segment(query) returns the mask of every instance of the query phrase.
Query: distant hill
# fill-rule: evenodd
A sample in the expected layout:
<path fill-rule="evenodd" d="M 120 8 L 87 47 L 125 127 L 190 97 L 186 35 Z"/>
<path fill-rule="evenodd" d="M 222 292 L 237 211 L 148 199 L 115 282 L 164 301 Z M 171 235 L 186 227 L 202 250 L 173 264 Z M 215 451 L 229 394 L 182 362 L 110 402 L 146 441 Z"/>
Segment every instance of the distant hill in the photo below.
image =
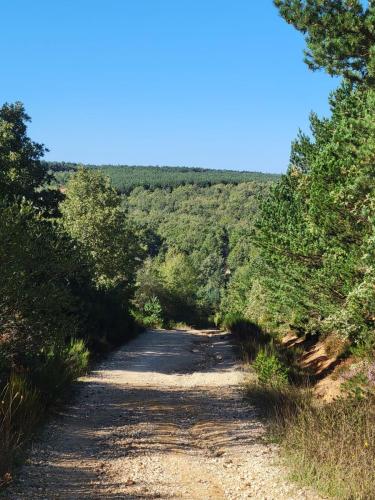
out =
<path fill-rule="evenodd" d="M 87 164 L 83 167 L 97 169 L 109 176 L 114 187 L 122 193 L 127 193 L 136 187 L 140 186 L 149 189 L 175 187 L 187 184 L 193 184 L 201 186 L 208 186 L 221 183 L 226 184 L 237 184 L 252 181 L 260 182 L 277 181 L 281 175 L 257 172 L 181 167 L 155 166 L 102 165 L 95 165 Z M 76 170 L 80 165 L 75 163 L 57 162 L 46 162 L 54 173 L 58 184 L 64 184 L 67 180 L 72 171 Z"/>

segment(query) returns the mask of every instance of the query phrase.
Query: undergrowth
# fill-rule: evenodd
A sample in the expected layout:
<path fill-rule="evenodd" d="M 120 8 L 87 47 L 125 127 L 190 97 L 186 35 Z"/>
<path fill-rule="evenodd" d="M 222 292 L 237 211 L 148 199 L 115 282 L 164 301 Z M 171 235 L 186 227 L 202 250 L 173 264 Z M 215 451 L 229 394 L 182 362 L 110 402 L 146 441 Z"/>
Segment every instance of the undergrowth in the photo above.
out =
<path fill-rule="evenodd" d="M 89 352 L 82 340 L 72 340 L 68 346 L 41 355 L 36 359 L 29 360 L 23 367 L 18 366 L 17 371 L 13 371 L 7 376 L 0 393 L 0 487 L 5 485 L 12 480 L 12 468 L 20 459 L 24 445 L 28 442 L 45 415 L 47 410 L 63 393 L 72 381 L 87 371 L 89 359 Z"/>
<path fill-rule="evenodd" d="M 37 389 L 32 387 L 24 376 L 17 374 L 12 374 L 0 395 L 0 486 L 11 480 L 11 467 L 21 447 L 29 436 L 39 420 L 43 405 L 40 395 Z"/>
<path fill-rule="evenodd" d="M 311 390 L 289 385 L 276 388 L 258 383 L 252 383 L 247 386 L 247 396 L 261 411 L 268 424 L 268 437 L 281 445 L 282 456 L 292 472 L 292 478 L 303 484 L 313 486 L 324 494 L 334 498 L 347 499 L 366 499 L 374 498 L 375 484 L 375 471 L 374 467 L 375 455 L 375 397 L 341 399 L 325 405 L 318 405 L 313 399 Z"/>
<path fill-rule="evenodd" d="M 361 377 L 359 382 L 355 378 L 344 387 L 343 396 L 339 399 L 327 404 L 323 404 L 314 399 L 310 378 L 302 374 L 292 350 L 287 350 L 272 340 L 266 344 L 257 342 L 258 338 L 265 339 L 258 332 L 255 337 L 242 340 L 241 344 L 246 360 L 250 360 L 257 377 L 248 382 L 246 389 L 246 396 L 260 411 L 267 424 L 269 439 L 280 444 L 282 457 L 290 468 L 293 479 L 303 484 L 312 486 L 328 497 L 344 499 L 374 499 L 375 485 L 375 396 L 370 384 Z M 249 354 L 247 348 L 250 344 L 251 349 Z M 251 337 L 251 331 L 247 334 Z"/>

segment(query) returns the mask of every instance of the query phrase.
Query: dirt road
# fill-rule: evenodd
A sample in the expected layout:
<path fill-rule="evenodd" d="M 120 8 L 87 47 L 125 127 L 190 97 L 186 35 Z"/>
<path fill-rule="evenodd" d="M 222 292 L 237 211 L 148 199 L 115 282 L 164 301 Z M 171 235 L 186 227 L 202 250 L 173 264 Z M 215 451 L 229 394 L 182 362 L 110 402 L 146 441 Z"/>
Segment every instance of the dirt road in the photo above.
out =
<path fill-rule="evenodd" d="M 78 381 L 75 399 L 56 420 L 48 424 L 19 475 L 19 479 L 7 492 L 8 499 L 151 499 L 155 498 L 172 499 L 276 499 L 319 498 L 312 493 L 294 486 L 287 479 L 287 472 L 277 464 L 276 449 L 262 440 L 263 428 L 254 410 L 243 402 L 240 385 L 244 375 L 236 363 L 229 336 L 213 331 L 147 331 L 116 352 L 87 377 Z"/>

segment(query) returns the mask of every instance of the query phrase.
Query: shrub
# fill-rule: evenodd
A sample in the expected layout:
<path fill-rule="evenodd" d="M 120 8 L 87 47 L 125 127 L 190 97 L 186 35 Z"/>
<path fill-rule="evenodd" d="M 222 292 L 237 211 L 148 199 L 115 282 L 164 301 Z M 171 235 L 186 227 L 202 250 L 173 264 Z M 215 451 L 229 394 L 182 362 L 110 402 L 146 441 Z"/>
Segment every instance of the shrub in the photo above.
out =
<path fill-rule="evenodd" d="M 82 340 L 71 340 L 70 344 L 63 348 L 52 350 L 47 353 L 43 353 L 31 363 L 29 375 L 33 384 L 42 394 L 44 400 L 47 404 L 60 395 L 69 384 L 85 372 L 88 366 L 89 358 L 89 352 Z"/>
<path fill-rule="evenodd" d="M 278 357 L 274 349 L 271 344 L 271 347 L 266 347 L 260 349 L 253 364 L 253 366 L 257 374 L 260 384 L 266 385 L 277 388 L 288 383 L 288 368 L 284 365 L 282 363 Z"/>
<path fill-rule="evenodd" d="M 1 270 L 0 289 L 0 342 L 1 346 L 0 365 L 4 368 L 23 364 L 26 358 L 37 355 L 43 350 L 47 350 L 58 343 L 63 345 L 68 331 L 71 336 L 77 331 L 78 319 L 74 314 L 67 312 L 76 310 L 77 302 L 70 289 L 69 284 L 77 274 L 81 265 L 70 242 L 55 230 L 51 223 L 40 218 L 29 204 L 14 204 L 8 207 L 0 205 L 0 266 Z"/>
<path fill-rule="evenodd" d="M 69 375 L 71 381 L 75 380 L 75 379 L 84 374 L 87 370 L 89 362 L 90 354 L 83 340 L 79 340 L 73 339 L 70 343 L 68 347 L 64 350 L 65 363 L 66 369 Z"/>
<path fill-rule="evenodd" d="M 250 362 L 255 358 L 261 346 L 267 345 L 271 340 L 271 336 L 263 331 L 257 324 L 248 320 L 238 313 L 228 313 L 224 318 L 222 322 L 222 326 L 233 334 L 239 342 L 242 357 L 245 362 Z"/>
<path fill-rule="evenodd" d="M 144 304 L 143 311 L 143 322 L 146 327 L 160 327 L 163 325 L 162 308 L 159 300 L 155 295 Z"/>
<path fill-rule="evenodd" d="M 264 342 L 268 336 L 263 333 L 261 329 L 257 324 L 250 321 L 241 315 L 237 313 L 228 313 L 224 318 L 223 323 L 223 327 L 227 329 L 232 333 L 236 335 L 239 340 L 247 340 L 250 338 L 254 338 L 259 341 Z"/>

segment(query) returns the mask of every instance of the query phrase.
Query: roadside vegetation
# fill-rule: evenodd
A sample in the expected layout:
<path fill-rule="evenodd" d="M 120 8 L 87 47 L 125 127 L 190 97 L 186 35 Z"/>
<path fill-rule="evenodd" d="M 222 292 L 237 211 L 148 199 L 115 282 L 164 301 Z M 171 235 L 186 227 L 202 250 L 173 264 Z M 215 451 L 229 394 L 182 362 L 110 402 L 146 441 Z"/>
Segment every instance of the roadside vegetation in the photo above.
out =
<path fill-rule="evenodd" d="M 282 17 L 305 35 L 307 44 L 306 61 L 311 70 L 324 69 L 330 74 L 343 77 L 339 88 L 330 96 L 331 116 L 323 119 L 312 113 L 310 118 L 311 134 L 300 133 L 292 145 L 289 169 L 262 202 L 256 217 L 252 256 L 233 275 L 225 291 L 221 304 L 222 323 L 238 334 L 245 359 L 251 362 L 257 378 L 248 384 L 246 396 L 258 406 L 269 423 L 270 437 L 280 442 L 286 462 L 296 479 L 319 488 L 326 495 L 346 499 L 373 499 L 375 488 L 374 462 L 375 458 L 375 397 L 374 374 L 375 334 L 375 62 L 375 5 L 370 1 L 366 7 L 362 2 L 275 0 Z M 334 382 L 341 378 L 341 392 L 327 403 L 317 397 L 317 386 L 327 376 Z M 307 367 L 306 360 L 324 347 L 324 351 Z"/>
<path fill-rule="evenodd" d="M 242 325 L 242 334 L 238 337 L 235 324 L 231 330 L 237 335 L 245 362 L 251 363 L 252 370 L 245 386 L 246 398 L 258 408 L 267 425 L 268 440 L 280 444 L 282 457 L 290 469 L 292 478 L 300 483 L 314 487 L 327 496 L 342 499 L 363 499 L 372 498 L 375 487 L 375 477 L 373 465 L 375 458 L 375 389 L 372 376 L 373 364 L 364 363 L 360 358 L 356 359 L 358 368 L 354 374 L 348 375 L 347 381 L 342 385 L 340 397 L 326 403 L 318 399 L 314 391 L 315 376 L 310 372 L 304 371 L 299 363 L 301 353 L 283 345 L 273 336 L 265 334 L 249 322 L 248 332 L 246 336 Z"/>
<path fill-rule="evenodd" d="M 45 152 L 44 146 L 33 142 L 27 135 L 26 125 L 29 119 L 21 103 L 3 105 L 0 111 L 0 263 L 1 271 L 0 298 L 0 484 L 11 481 L 12 466 L 24 444 L 43 418 L 47 409 L 53 405 L 75 378 L 84 373 L 92 356 L 106 351 L 130 337 L 135 330 L 135 322 L 130 312 L 130 304 L 140 252 L 138 240 L 123 208 L 121 198 L 103 176 L 83 170 L 78 171 L 66 187 L 66 196 L 56 189 L 50 189 L 51 175 L 40 160 Z"/>

